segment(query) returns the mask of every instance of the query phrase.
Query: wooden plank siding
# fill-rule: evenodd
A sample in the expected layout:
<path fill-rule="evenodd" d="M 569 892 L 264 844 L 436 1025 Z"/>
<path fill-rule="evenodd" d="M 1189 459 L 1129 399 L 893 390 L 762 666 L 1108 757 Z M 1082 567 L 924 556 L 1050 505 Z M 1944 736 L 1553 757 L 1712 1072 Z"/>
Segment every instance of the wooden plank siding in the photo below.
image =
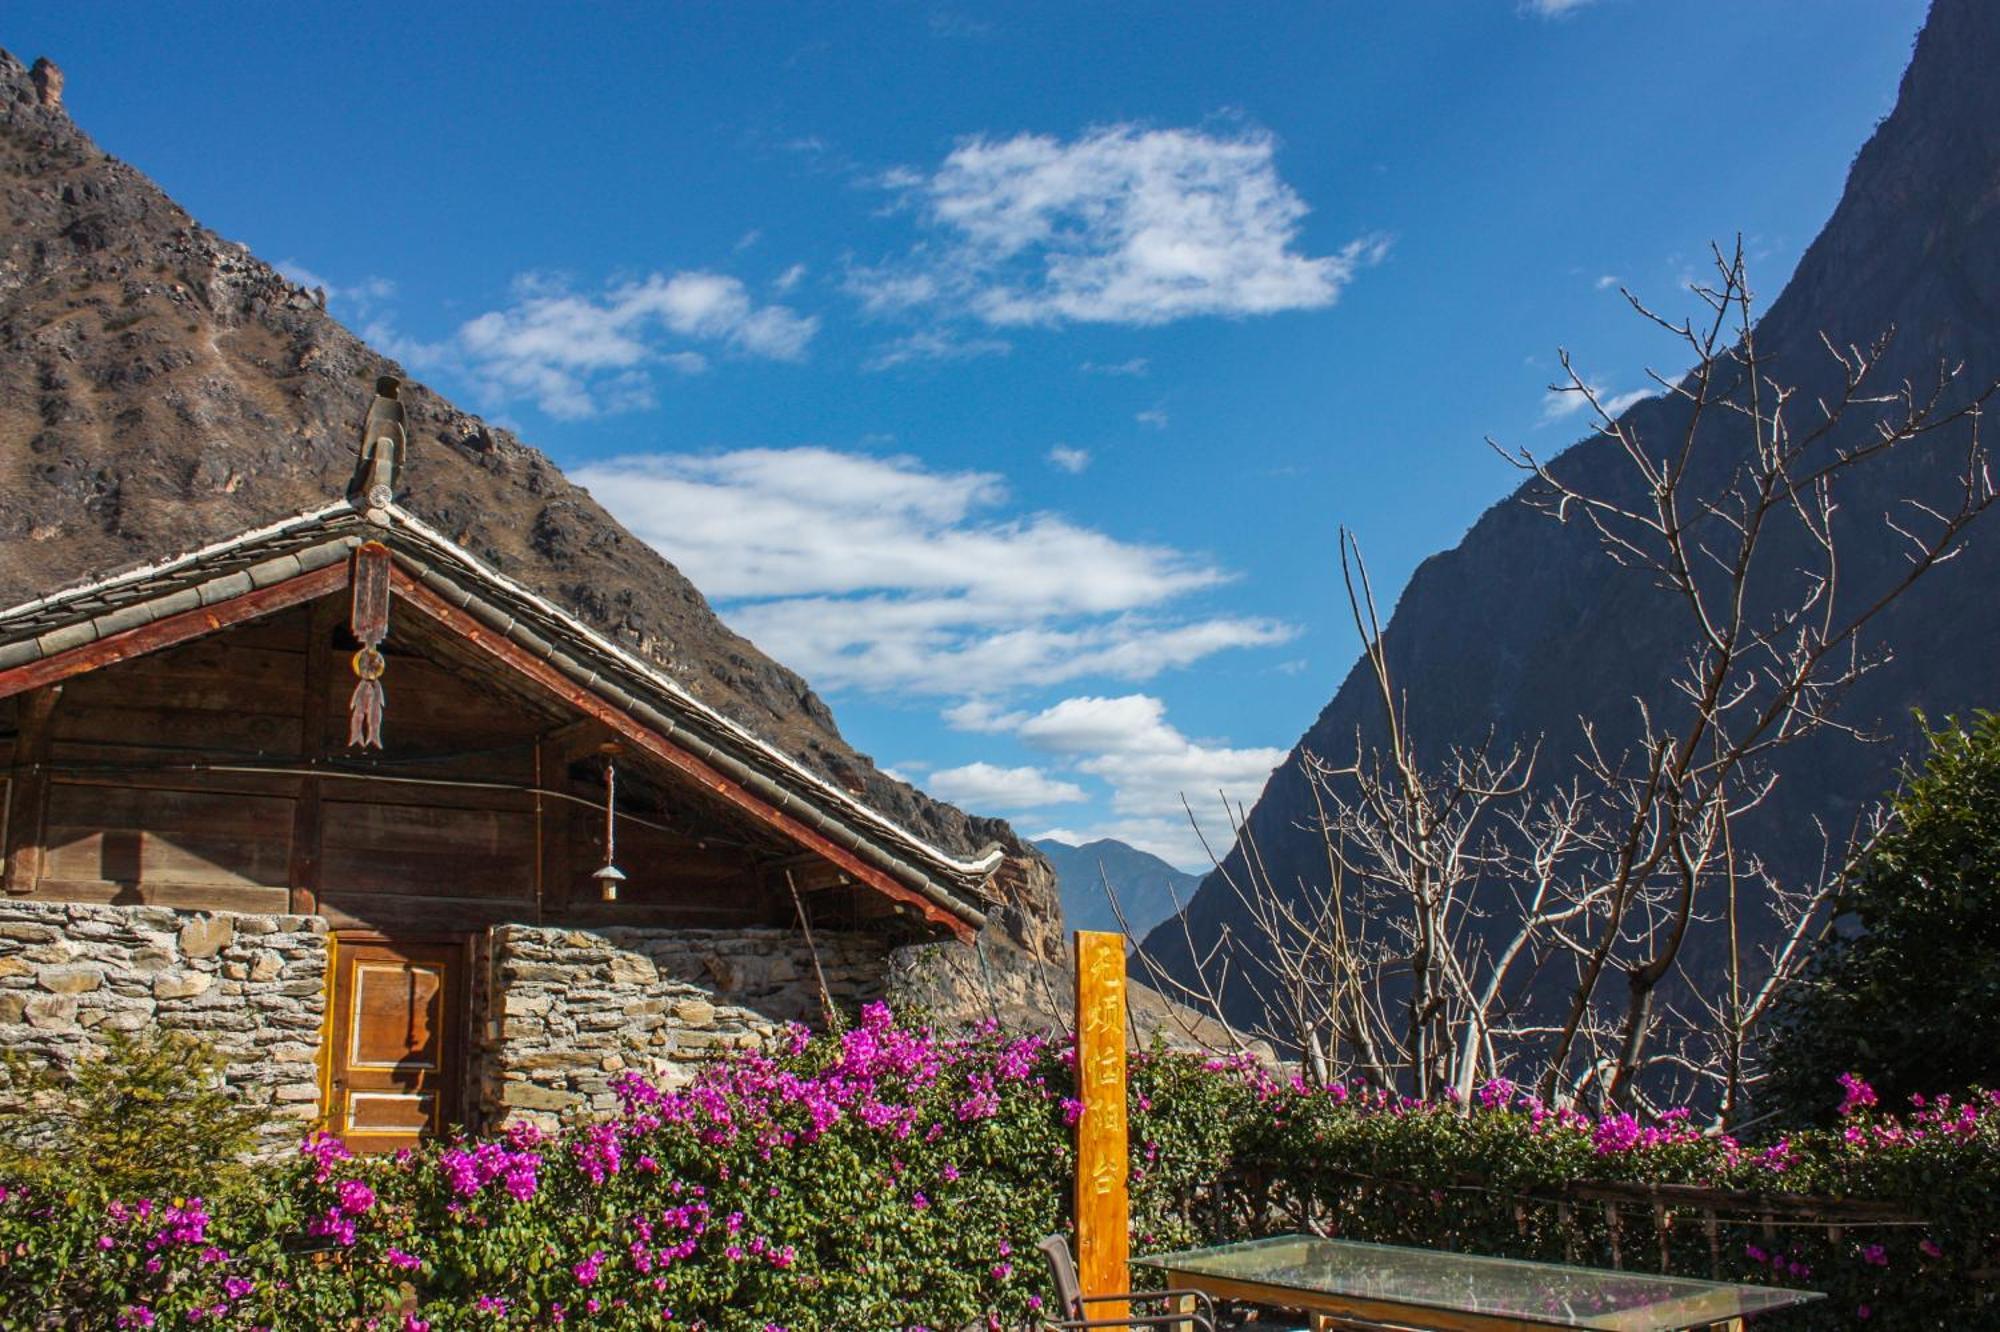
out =
<path fill-rule="evenodd" d="M 54 900 L 159 904 L 191 909 L 322 913 L 337 929 L 465 931 L 507 921 L 723 926 L 789 923 L 794 908 L 765 886 L 758 864 L 797 848 L 690 789 L 686 775 L 636 747 L 621 758 L 620 794 L 619 863 L 629 877 L 616 904 L 601 904 L 589 874 L 602 863 L 602 783 L 595 748 L 613 729 L 476 645 L 448 641 L 455 629 L 411 608 L 400 585 L 390 624 L 383 751 L 353 754 L 343 748 L 351 686 L 344 594 L 269 609 L 198 638 L 162 642 L 143 652 L 114 649 L 93 669 L 47 668 L 62 680 L 60 706 L 45 708 L 37 691 L 0 699 L 0 721 L 41 716 L 22 745 L 0 735 L 0 777 L 10 777 L 8 807 L 38 804 L 13 825 L 43 856 L 25 890 Z M 45 754 L 46 762 L 8 771 L 14 751 Z M 574 799 L 537 795 L 540 785 Z"/>
<path fill-rule="evenodd" d="M 509 670 L 576 711 L 604 723 L 641 754 L 674 773 L 721 808 L 831 862 L 872 890 L 964 940 L 972 937 L 973 927 L 912 887 L 828 838 L 802 821 L 769 804 L 702 759 L 665 738 L 616 705 L 580 685 L 467 612 L 449 603 L 399 567 L 391 571 L 399 612 L 419 611 L 449 633 L 457 644 L 485 651 L 491 668 Z"/>
<path fill-rule="evenodd" d="M 50 788 L 44 874 L 53 879 L 137 884 L 152 881 L 191 885 L 287 888 L 292 802 L 289 798 L 94 785 L 74 785 L 58 779 Z"/>
<path fill-rule="evenodd" d="M 26 693 L 16 703 L 17 735 L 12 749 L 4 819 L 4 843 L 0 843 L 0 855 L 4 855 L 4 870 L 0 875 L 6 893 L 18 895 L 33 892 L 42 875 L 45 843 L 44 834 L 48 796 L 47 762 L 53 746 L 53 716 L 63 691 L 60 685 L 46 685 Z"/>

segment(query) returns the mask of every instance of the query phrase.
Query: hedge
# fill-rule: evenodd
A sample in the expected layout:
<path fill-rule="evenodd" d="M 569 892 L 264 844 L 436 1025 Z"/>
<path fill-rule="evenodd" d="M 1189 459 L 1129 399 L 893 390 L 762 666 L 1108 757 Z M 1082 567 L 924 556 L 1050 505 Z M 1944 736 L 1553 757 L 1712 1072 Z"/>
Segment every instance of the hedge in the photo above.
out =
<path fill-rule="evenodd" d="M 529 1129 L 366 1159 L 323 1136 L 221 1197 L 105 1198 L 87 1182 L 0 1185 L 0 1328 L 365 1328 L 422 1332 L 535 1327 L 708 1329 L 746 1332 L 1019 1326 L 1048 1293 L 1033 1242 L 1066 1223 L 1074 1103 L 1069 1050 L 989 1030 L 951 1039 L 899 1024 L 878 1005 L 852 1031 L 729 1058 L 680 1091 L 626 1077 L 619 1118 L 545 1137 Z M 1472 1106 L 1420 1105 L 1353 1088 L 1286 1084 L 1251 1064 L 1159 1052 L 1135 1061 L 1132 1088 L 1134 1231 L 1140 1250 L 1175 1249 L 1308 1222 L 1345 1236 L 1547 1258 L 1658 1268 L 1660 1257 L 1689 1274 L 1814 1286 L 1834 1298 L 1775 1326 L 1971 1327 L 1993 1318 L 1986 1285 L 2000 1239 L 2000 1110 L 1989 1097 L 1886 1115 L 1853 1089 L 1844 1126 L 1747 1148 L 1672 1116 L 1657 1124 L 1547 1112 L 1502 1083 L 1485 1087 Z M 1756 1218 L 1724 1217 L 1713 1227 L 1674 1207 L 1663 1247 L 1635 1212 L 1622 1243 L 1603 1206 L 1577 1204 L 1574 1189 L 1691 1185 L 1743 1198 L 1808 1195 L 1822 1206 L 1871 1201 L 1886 1219 L 1831 1231 L 1787 1213 L 1774 1243 Z"/>

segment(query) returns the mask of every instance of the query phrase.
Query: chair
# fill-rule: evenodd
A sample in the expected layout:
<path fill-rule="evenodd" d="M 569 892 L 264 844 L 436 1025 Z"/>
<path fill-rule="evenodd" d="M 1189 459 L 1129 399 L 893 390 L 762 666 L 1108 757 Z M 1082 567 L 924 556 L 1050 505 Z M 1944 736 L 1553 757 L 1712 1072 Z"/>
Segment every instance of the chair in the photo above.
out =
<path fill-rule="evenodd" d="M 1067 1330 L 1076 1329 L 1164 1329 L 1168 1332 L 1216 1332 L 1216 1314 L 1211 1300 L 1205 1293 L 1191 1290 L 1170 1290 L 1085 1296 L 1082 1292 L 1074 1261 L 1066 1237 L 1054 1234 L 1038 1244 L 1049 1260 L 1061 1317 L 1046 1321 L 1046 1328 Z M 1196 1312 L 1168 1310 L 1162 1313 L 1093 1319 L 1088 1316 L 1087 1305 L 1116 1302 L 1153 1303 L 1176 1298 L 1192 1299 L 1198 1307 Z"/>

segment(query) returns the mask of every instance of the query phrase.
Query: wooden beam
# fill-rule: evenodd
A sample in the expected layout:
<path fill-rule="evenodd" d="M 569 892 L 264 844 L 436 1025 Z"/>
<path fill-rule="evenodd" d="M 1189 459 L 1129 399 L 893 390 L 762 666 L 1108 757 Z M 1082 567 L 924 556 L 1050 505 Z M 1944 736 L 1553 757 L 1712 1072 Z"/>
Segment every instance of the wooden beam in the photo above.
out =
<path fill-rule="evenodd" d="M 14 895 L 33 893 L 40 879 L 45 857 L 45 834 L 54 710 L 62 692 L 61 685 L 45 685 L 26 692 L 18 702 L 18 731 L 7 790 L 4 857 L 4 891 Z"/>
<path fill-rule="evenodd" d="M 404 602 L 583 713 L 605 723 L 627 741 L 734 809 L 842 868 L 879 893 L 917 910 L 925 918 L 969 942 L 975 932 L 970 924 L 808 826 L 772 806 L 696 756 L 685 751 L 623 710 L 568 678 L 554 666 L 534 656 L 469 613 L 451 605 L 400 567 L 391 570 L 395 594 Z"/>
<path fill-rule="evenodd" d="M 568 802 L 537 793 L 535 799 L 538 841 L 537 893 L 537 923 L 564 915 L 571 897 L 575 867 L 571 835 L 575 807 Z M 545 736 L 537 745 L 537 786 L 552 791 L 569 791 L 568 766 L 580 733 L 574 725 Z M 587 731 L 601 730 L 601 725 L 592 718 L 578 724 Z"/>
<path fill-rule="evenodd" d="M 265 616 L 345 588 L 349 577 L 348 562 L 341 562 L 207 606 L 184 612 L 45 658 L 0 671 L 0 699 L 194 639 L 244 621 Z"/>
<path fill-rule="evenodd" d="M 333 633 L 342 619 L 343 608 L 338 596 L 326 596 L 313 603 L 306 631 L 300 720 L 301 730 L 300 759 L 310 767 L 326 756 L 329 712 L 334 675 Z M 301 777 L 294 810 L 288 880 L 290 889 L 289 910 L 294 914 L 310 915 L 318 913 L 323 861 L 323 781 L 318 776 Z"/>

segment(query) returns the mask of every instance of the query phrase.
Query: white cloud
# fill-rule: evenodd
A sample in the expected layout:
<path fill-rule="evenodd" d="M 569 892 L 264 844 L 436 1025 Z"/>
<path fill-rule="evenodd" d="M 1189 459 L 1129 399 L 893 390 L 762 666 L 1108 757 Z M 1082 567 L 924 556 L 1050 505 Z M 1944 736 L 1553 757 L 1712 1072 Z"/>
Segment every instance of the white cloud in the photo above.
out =
<path fill-rule="evenodd" d="M 1217 617 L 1185 622 L 1135 615 L 1059 623 L 1054 614 L 1026 605 L 989 607 L 962 596 L 924 598 L 884 597 L 855 599 L 818 598 L 759 603 L 728 609 L 725 618 L 771 655 L 800 670 L 822 687 L 905 691 L 939 695 L 1056 685 L 1095 676 L 1141 681 L 1228 649 L 1267 646 L 1290 640 L 1291 627 L 1263 618 Z"/>
<path fill-rule="evenodd" d="M 1584 411 L 1590 405 L 1584 394 L 1572 388 L 1550 388 L 1544 392 L 1539 417 L 1540 424 L 1547 424 L 1571 418 Z"/>
<path fill-rule="evenodd" d="M 1255 130 L 1228 137 L 1186 129 L 1151 130 L 1119 123 L 1067 141 L 1034 134 L 962 140 L 933 172 L 899 169 L 881 178 L 938 238 L 899 260 L 850 272 L 849 287 L 873 313 L 937 307 L 996 326 L 1108 323 L 1151 325 L 1201 315 L 1243 316 L 1330 306 L 1359 270 L 1386 258 L 1389 241 L 1378 234 L 1356 238 L 1331 255 L 1311 256 L 1297 248 L 1307 206 L 1277 174 L 1273 137 Z"/>
<path fill-rule="evenodd" d="M 990 735 L 1012 730 L 1028 719 L 1027 712 L 1005 712 L 989 698 L 969 698 L 945 709 L 942 715 L 946 724 L 956 731 L 976 731 Z"/>
<path fill-rule="evenodd" d="M 1243 617 L 1187 618 L 1166 613 L 1169 602 L 1226 582 L 1228 575 L 1208 562 L 1171 548 L 1127 543 L 1049 512 L 1004 514 L 1007 488 L 994 473 L 933 471 L 907 457 L 886 458 L 810 448 L 742 450 L 710 456 L 646 455 L 590 464 L 574 474 L 631 529 L 659 549 L 722 606 L 726 618 L 765 650 L 829 689 L 849 687 L 963 697 L 1101 675 L 1138 681 L 1228 648 L 1284 641 L 1293 631 L 1279 622 Z"/>
<path fill-rule="evenodd" d="M 968 360 L 990 355 L 1008 355 L 1012 349 L 1008 341 L 992 338 L 965 338 L 943 329 L 922 329 L 878 346 L 863 363 L 863 370 L 879 371 L 914 362 Z"/>
<path fill-rule="evenodd" d="M 1539 424 L 1546 425 L 1575 417 L 1590 407 L 1590 401 L 1584 392 L 1570 387 L 1547 389 L 1542 400 Z M 1600 383 L 1589 381 L 1590 393 L 1613 421 L 1639 402 L 1658 395 L 1662 391 L 1656 387 L 1642 388 L 1614 394 Z"/>
<path fill-rule="evenodd" d="M 1156 429 L 1165 429 L 1169 423 L 1169 416 L 1164 410 L 1156 408 L 1136 412 L 1134 419 L 1137 423 Z"/>
<path fill-rule="evenodd" d="M 1024 741 L 1046 752 L 1071 755 L 1111 750 L 1144 752 L 1172 748 L 1179 742 L 1178 734 L 1164 723 L 1164 703 L 1144 693 L 1117 697 L 1072 697 L 1025 719 L 1014 728 Z"/>
<path fill-rule="evenodd" d="M 1614 420 L 1623 415 L 1626 411 L 1640 402 L 1659 395 L 1661 390 L 1654 388 L 1643 388 L 1612 395 L 1602 400 L 1606 411 Z"/>
<path fill-rule="evenodd" d="M 1128 377 L 1143 377 L 1148 373 L 1149 365 L 1148 357 L 1135 357 L 1123 362 L 1113 363 L 1099 363 L 1085 360 L 1078 368 L 1083 373 L 1107 376 Z"/>
<path fill-rule="evenodd" d="M 818 328 L 818 319 L 780 304 L 756 304 L 739 278 L 705 271 L 684 271 L 614 284 L 595 296 L 576 293 L 562 279 L 529 273 L 516 281 L 511 305 L 470 318 L 445 342 L 424 345 L 401 338 L 386 322 L 370 326 L 367 335 L 399 358 L 419 366 L 451 368 L 470 376 L 490 398 L 531 401 L 551 416 L 573 419 L 649 407 L 656 402 L 651 371 L 662 367 L 684 375 L 707 370 L 710 354 L 679 343 L 697 342 L 742 356 L 783 361 L 800 361 Z"/>
<path fill-rule="evenodd" d="M 1596 290 L 1603 291 L 1616 287 L 1620 280 L 1616 274 L 1603 274 L 1598 277 L 1593 284 Z"/>
<path fill-rule="evenodd" d="M 1203 864 L 1206 856 L 1181 804 L 1184 796 L 1219 855 L 1230 844 L 1230 820 L 1223 808 L 1253 803 L 1274 768 L 1287 759 L 1287 750 L 1261 747 L 1241 748 L 1192 740 L 1167 721 L 1164 702 L 1150 695 L 1134 694 L 1115 697 L 1084 696 L 1068 698 L 1011 726 L 1019 740 L 1066 763 L 1074 772 L 1098 778 L 1109 786 L 1112 819 L 1076 833 L 1084 839 L 1111 835 L 1185 866 Z"/>
<path fill-rule="evenodd" d="M 771 282 L 772 290 L 782 295 L 790 292 L 801 282 L 808 272 L 807 266 L 803 263 L 794 263 Z"/>
<path fill-rule="evenodd" d="M 1088 799 L 1080 785 L 1053 778 L 1031 765 L 1007 768 L 981 761 L 932 772 L 924 786 L 929 793 L 972 810 L 990 809 L 1017 812 L 1055 804 L 1080 803 Z"/>
<path fill-rule="evenodd" d="M 1220 794 L 1231 803 L 1254 801 L 1273 769 L 1287 757 L 1285 749 L 1214 746 L 1192 740 L 1166 721 L 1164 702 L 1150 695 L 1136 694 L 1117 697 L 1073 696 L 1023 721 L 1015 732 L 1024 743 L 1048 753 L 1077 756 L 1076 769 L 1105 779 L 1113 788 L 1112 809 L 1126 815 L 1156 817 L 1179 811 L 1183 794 L 1199 813 Z"/>
<path fill-rule="evenodd" d="M 1546 19 L 1556 19 L 1566 17 L 1596 1 L 1594 0 L 1521 0 L 1520 9 L 1522 13 Z"/>
<path fill-rule="evenodd" d="M 1066 445 L 1060 444 L 1051 447 L 1046 456 L 1051 465 L 1071 474 L 1079 474 L 1089 466 L 1092 460 L 1092 454 L 1087 450 Z"/>
<path fill-rule="evenodd" d="M 1011 731 L 1027 719 L 1028 713 L 1016 711 L 1001 711 L 990 699 L 972 698 L 946 709 L 941 716 L 953 729 L 983 733 L 999 733 Z"/>

